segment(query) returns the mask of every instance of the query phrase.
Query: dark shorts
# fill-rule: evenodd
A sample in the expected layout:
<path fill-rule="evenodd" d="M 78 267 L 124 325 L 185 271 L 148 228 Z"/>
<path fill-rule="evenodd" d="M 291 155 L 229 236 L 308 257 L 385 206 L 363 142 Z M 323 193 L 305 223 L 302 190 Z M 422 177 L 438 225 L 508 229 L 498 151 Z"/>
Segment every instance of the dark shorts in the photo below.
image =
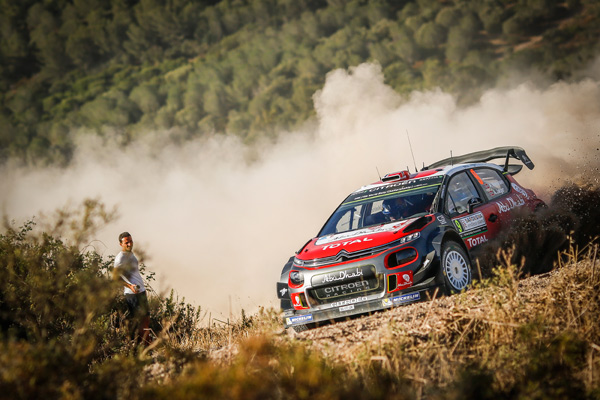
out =
<path fill-rule="evenodd" d="M 144 292 L 133 294 L 125 294 L 125 298 L 130 315 L 140 317 L 150 316 L 148 301 L 146 291 L 142 291 Z"/>

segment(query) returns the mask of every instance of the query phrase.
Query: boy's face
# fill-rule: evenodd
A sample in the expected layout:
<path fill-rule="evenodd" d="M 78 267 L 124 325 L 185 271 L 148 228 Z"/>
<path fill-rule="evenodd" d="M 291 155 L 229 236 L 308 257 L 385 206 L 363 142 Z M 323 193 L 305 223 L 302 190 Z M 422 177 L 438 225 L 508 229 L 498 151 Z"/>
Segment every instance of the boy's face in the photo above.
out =
<path fill-rule="evenodd" d="M 133 247 L 133 241 L 131 236 L 127 236 L 121 239 L 120 245 L 123 251 L 127 252 L 131 252 L 131 251 Z"/>

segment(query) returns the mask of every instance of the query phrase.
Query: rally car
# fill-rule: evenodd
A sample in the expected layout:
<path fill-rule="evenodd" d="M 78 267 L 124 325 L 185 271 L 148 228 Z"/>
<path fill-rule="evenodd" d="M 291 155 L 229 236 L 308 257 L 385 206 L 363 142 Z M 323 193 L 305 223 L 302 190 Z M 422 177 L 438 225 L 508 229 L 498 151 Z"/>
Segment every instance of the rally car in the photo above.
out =
<path fill-rule="evenodd" d="M 510 159 L 517 159 L 531 170 L 535 166 L 521 147 L 500 147 L 489 150 L 449 158 L 430 165 L 417 172 L 401 171 L 385 175 L 380 181 L 360 188 L 349 195 L 330 216 L 316 237 L 308 241 L 284 266 L 277 287 L 277 293 L 284 315 L 284 325 L 301 331 L 321 322 L 339 319 L 423 300 L 436 291 L 449 294 L 466 290 L 472 281 L 471 264 L 479 246 L 495 237 L 499 231 L 509 225 L 511 210 L 524 207 L 533 211 L 545 205 L 534 192 L 519 185 L 513 177 L 524 165 L 508 163 Z M 505 159 L 502 165 L 487 162 L 499 158 Z"/>

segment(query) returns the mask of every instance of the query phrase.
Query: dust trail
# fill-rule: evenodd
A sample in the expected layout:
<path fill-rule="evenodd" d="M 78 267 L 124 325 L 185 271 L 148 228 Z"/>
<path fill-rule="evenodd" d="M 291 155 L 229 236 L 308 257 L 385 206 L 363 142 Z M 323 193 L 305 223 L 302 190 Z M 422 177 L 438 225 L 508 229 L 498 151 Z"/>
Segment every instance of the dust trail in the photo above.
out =
<path fill-rule="evenodd" d="M 241 309 L 252 312 L 259 306 L 276 305 L 275 282 L 286 259 L 318 231 L 325 219 L 349 192 L 377 178 L 376 166 L 382 173 L 413 166 L 406 135 L 408 129 L 418 166 L 448 157 L 451 149 L 456 155 L 498 146 L 513 145 L 524 147 L 536 164 L 536 170 L 523 172 L 516 178 L 543 194 L 550 194 L 568 177 L 598 179 L 600 149 L 600 81 L 592 78 L 571 84 L 557 83 L 541 90 L 526 83 L 509 90 L 491 90 L 484 94 L 477 105 L 460 109 L 451 95 L 439 91 L 415 92 L 407 97 L 400 96 L 385 84 L 380 67 L 371 63 L 329 73 L 323 88 L 314 97 L 317 119 L 314 128 L 282 134 L 276 143 L 263 143 L 251 150 L 232 137 L 218 135 L 177 146 L 169 143 L 165 132 L 149 133 L 146 138 L 125 148 L 89 135 L 78 145 L 72 165 L 67 169 L 42 169 L 1 167 L 0 205 L 9 218 L 18 220 L 96 196 L 109 206 L 118 205 L 120 220 L 98 234 L 98 250 L 105 255 L 117 254 L 117 234 L 127 229 L 150 257 L 146 265 L 159 276 L 158 289 L 172 287 L 189 301 L 215 313 L 228 314 L 231 300 L 234 314 Z M 599 77 L 598 64 L 588 76 Z M 255 162 L 245 162 L 259 151 Z"/>

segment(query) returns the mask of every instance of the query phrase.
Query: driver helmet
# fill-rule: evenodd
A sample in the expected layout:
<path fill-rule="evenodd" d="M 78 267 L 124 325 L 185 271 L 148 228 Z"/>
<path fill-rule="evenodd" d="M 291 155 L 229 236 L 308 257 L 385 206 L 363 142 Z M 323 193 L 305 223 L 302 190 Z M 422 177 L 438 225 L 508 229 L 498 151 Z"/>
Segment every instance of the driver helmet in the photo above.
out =
<path fill-rule="evenodd" d="M 405 205 L 405 200 L 400 197 L 397 198 L 387 199 L 383 201 L 382 206 L 382 213 L 387 217 L 397 218 L 400 216 Z"/>

